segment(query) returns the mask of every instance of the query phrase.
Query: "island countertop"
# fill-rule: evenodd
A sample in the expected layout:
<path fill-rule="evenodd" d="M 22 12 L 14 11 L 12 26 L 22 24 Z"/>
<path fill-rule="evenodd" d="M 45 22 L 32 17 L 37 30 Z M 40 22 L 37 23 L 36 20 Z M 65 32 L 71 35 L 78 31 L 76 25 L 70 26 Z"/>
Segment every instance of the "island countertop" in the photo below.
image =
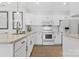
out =
<path fill-rule="evenodd" d="M 28 36 L 36 32 L 28 32 L 30 33 L 22 34 L 18 34 L 18 35 L 10 33 L 8 34 L 0 34 L 0 44 L 9 44 L 14 43 L 22 39 L 23 38 Z"/>
<path fill-rule="evenodd" d="M 79 34 L 75 33 L 71 33 L 71 34 L 66 35 L 76 39 L 79 39 Z"/>

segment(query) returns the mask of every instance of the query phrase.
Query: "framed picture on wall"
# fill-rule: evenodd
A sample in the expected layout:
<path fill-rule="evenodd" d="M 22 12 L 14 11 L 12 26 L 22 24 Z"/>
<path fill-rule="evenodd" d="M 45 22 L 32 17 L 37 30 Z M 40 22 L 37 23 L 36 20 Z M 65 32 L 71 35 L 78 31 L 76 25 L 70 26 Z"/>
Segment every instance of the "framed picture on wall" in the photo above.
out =
<path fill-rule="evenodd" d="M 17 25 L 18 22 L 20 26 L 19 26 L 22 30 L 23 26 L 23 12 L 19 12 L 19 14 L 16 13 L 18 12 L 12 12 L 13 22 L 13 29 L 16 29 Z"/>
<path fill-rule="evenodd" d="M 0 11 L 0 29 L 8 29 L 8 11 Z"/>

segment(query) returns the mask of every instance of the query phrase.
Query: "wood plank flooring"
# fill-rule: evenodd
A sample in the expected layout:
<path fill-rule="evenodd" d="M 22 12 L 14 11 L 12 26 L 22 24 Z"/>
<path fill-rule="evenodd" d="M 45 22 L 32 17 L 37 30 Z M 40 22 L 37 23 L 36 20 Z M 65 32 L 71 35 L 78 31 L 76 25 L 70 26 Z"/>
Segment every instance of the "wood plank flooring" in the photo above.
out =
<path fill-rule="evenodd" d="M 62 45 L 35 45 L 32 52 L 31 57 L 62 57 Z"/>

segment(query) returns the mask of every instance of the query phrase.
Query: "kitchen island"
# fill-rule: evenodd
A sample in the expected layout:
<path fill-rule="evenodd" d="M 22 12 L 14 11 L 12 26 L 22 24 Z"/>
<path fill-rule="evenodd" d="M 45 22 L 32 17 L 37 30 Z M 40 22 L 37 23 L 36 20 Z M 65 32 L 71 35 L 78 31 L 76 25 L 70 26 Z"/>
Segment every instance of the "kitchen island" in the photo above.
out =
<path fill-rule="evenodd" d="M 29 32 L 26 34 L 19 34 L 17 35 L 13 33 L 1 34 L 0 35 L 0 57 L 25 57 L 28 56 L 26 57 L 30 56 L 31 50 L 32 52 L 33 44 L 32 34 L 36 33 L 34 32 Z M 30 46 L 27 45 L 31 44 L 30 45 Z M 27 52 L 29 52 L 29 56 L 28 53 Z"/>
<path fill-rule="evenodd" d="M 79 39 L 79 34 L 75 33 L 71 33 L 70 35 L 69 33 L 69 36 L 75 38 L 75 39 Z"/>
<path fill-rule="evenodd" d="M 72 34 L 64 35 L 63 38 L 63 56 L 66 57 L 79 57 L 79 45 L 78 47 L 79 43 L 79 34 L 74 33 L 76 34 L 74 34 L 73 32 Z"/>

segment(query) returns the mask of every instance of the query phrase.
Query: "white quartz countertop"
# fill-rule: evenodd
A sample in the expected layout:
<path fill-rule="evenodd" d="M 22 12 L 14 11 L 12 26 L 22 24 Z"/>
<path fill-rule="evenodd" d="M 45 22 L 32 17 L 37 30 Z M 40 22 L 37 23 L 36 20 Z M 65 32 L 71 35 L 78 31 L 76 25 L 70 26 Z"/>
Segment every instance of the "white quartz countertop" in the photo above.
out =
<path fill-rule="evenodd" d="M 79 43 L 79 39 L 76 38 L 79 38 L 79 34 L 73 33 L 71 34 L 70 34 L 67 36 L 64 35 L 63 38 L 63 56 L 66 57 L 73 57 L 71 56 L 75 57 L 79 57 L 79 45 L 78 47 Z"/>
<path fill-rule="evenodd" d="M 12 33 L 4 34 L 0 34 L 0 44 L 6 44 L 11 43 L 9 44 L 14 43 L 22 39 L 23 38 L 28 36 L 34 33 L 35 32 L 28 32 L 30 33 L 23 34 L 19 34 L 17 35 Z"/>
<path fill-rule="evenodd" d="M 75 39 L 79 39 L 79 34 L 75 33 L 71 33 L 70 35 L 69 33 L 69 36 L 75 38 Z"/>

